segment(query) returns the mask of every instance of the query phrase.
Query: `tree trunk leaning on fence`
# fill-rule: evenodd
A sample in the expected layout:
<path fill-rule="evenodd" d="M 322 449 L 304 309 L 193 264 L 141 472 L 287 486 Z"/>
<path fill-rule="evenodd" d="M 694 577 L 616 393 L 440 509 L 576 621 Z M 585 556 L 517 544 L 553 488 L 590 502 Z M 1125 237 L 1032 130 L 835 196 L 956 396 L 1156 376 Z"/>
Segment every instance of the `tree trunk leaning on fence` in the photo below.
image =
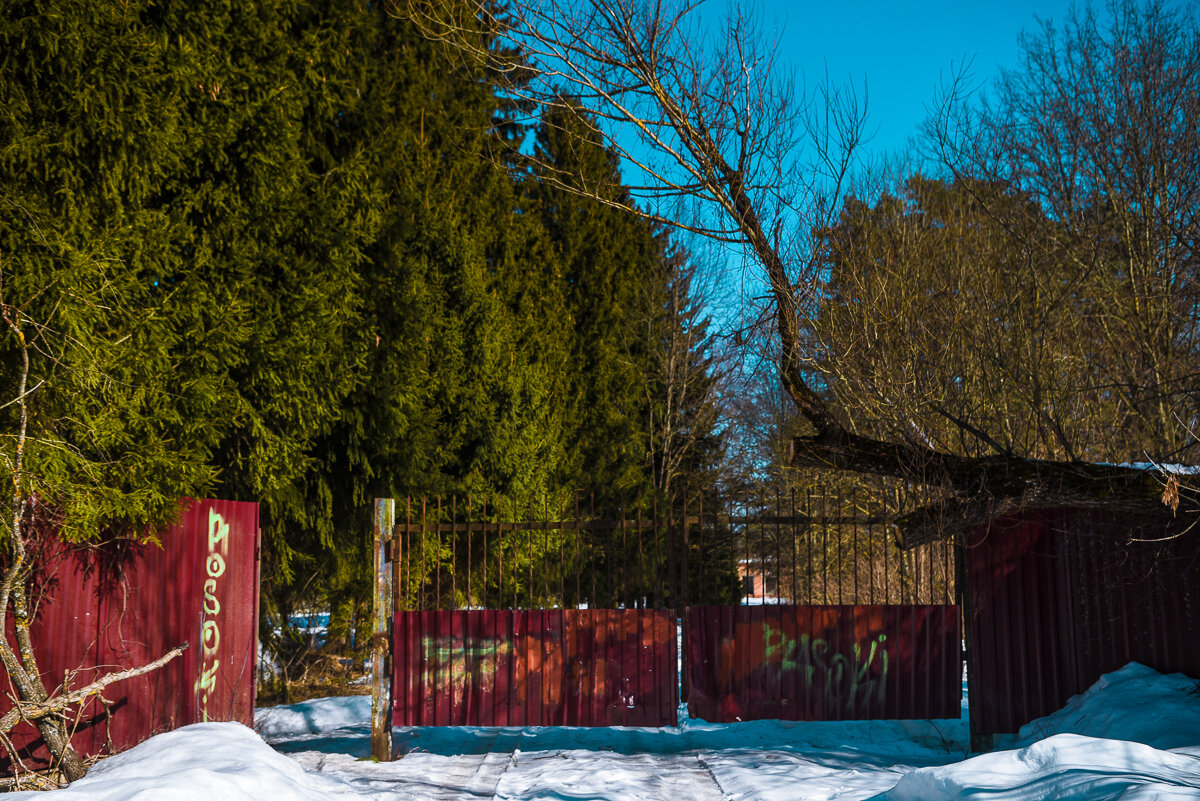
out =
<path fill-rule="evenodd" d="M 817 342 L 812 324 L 820 302 L 825 239 L 838 214 L 865 118 L 854 94 L 825 85 L 807 99 L 774 72 L 775 52 L 736 9 L 723 28 L 725 39 L 718 47 L 707 47 L 693 7 L 665 2 L 527 0 L 506 4 L 500 17 L 491 3 L 428 4 L 412 0 L 399 10 L 430 36 L 451 43 L 471 58 L 487 64 L 510 95 L 536 106 L 551 106 L 598 120 L 609 146 L 646 177 L 645 186 L 631 186 L 630 211 L 742 248 L 758 266 L 768 290 L 768 305 L 756 316 L 760 334 L 766 332 L 782 384 L 811 431 L 792 440 L 792 465 L 891 476 L 933 488 L 940 500 L 900 522 L 907 541 L 921 541 L 950 525 L 972 525 L 1009 511 L 1067 505 L 1132 508 L 1149 512 L 1197 511 L 1200 495 L 1179 485 L 1189 479 L 1119 466 L 1031 459 L 1005 454 L 973 459 L 906 441 L 891 441 L 858 434 L 864 427 L 842 419 L 815 382 Z M 610 204 L 570 177 L 545 170 L 543 180 Z"/>

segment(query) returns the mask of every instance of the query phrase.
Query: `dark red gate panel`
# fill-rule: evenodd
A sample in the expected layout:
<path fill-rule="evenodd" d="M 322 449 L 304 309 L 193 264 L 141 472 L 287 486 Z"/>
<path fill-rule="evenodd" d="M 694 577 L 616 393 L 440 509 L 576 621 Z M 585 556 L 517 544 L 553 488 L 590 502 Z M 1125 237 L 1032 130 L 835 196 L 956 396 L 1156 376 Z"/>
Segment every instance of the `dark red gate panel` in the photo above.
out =
<path fill-rule="evenodd" d="M 108 686 L 104 694 L 111 703 L 108 716 L 94 700 L 84 709 L 72 743 L 87 755 L 129 748 L 156 733 L 203 720 L 235 720 L 252 726 L 257 652 L 258 546 L 258 504 L 201 499 L 187 502 L 177 525 L 162 534 L 162 545 L 88 549 L 55 544 L 39 568 L 39 612 L 32 631 L 46 688 L 53 692 L 69 673 L 71 687 L 79 688 L 107 672 L 147 664 L 185 641 L 189 649 L 161 670 Z M 14 744 L 25 754 L 45 754 L 37 730 L 23 725 L 13 733 Z M 7 758 L 0 754 L 0 772 L 10 769 Z M 0 697 L 0 715 L 9 708 L 8 700 Z"/>
<path fill-rule="evenodd" d="M 731 722 L 758 719 L 813 720 L 959 718 L 961 707 L 961 644 L 959 607 L 936 605 L 903 605 L 815 606 L 771 605 L 753 606 L 692 607 L 686 618 L 688 699 L 690 716 L 712 722 Z"/>
<path fill-rule="evenodd" d="M 659 726 L 676 724 L 678 703 L 676 627 L 673 614 L 666 610 L 548 610 L 450 610 L 395 613 L 394 625 L 393 724 L 402 726 L 463 725 L 480 726 Z"/>
<path fill-rule="evenodd" d="M 1200 532 L 1191 518 L 1165 519 L 1129 512 L 1054 508 L 1000 518 L 974 532 L 965 549 L 971 632 L 971 734 L 1015 733 L 1023 724 L 1058 709 L 1073 695 L 1083 692 L 1104 674 L 1135 660 L 1164 673 L 1179 672 L 1200 678 Z"/>

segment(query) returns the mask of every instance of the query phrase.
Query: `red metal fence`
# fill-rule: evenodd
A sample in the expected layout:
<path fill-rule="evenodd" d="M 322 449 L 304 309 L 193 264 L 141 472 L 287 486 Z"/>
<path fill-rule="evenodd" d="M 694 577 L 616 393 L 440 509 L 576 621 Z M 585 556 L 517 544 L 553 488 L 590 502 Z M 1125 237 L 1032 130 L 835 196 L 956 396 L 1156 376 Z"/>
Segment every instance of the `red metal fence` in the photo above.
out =
<path fill-rule="evenodd" d="M 93 549 L 61 545 L 54 547 L 40 569 L 38 614 L 32 630 L 46 687 L 52 691 L 64 680 L 78 688 L 106 673 L 149 663 L 183 642 L 190 643 L 187 650 L 163 669 L 108 686 L 106 707 L 94 699 L 79 712 L 72 743 L 85 755 L 127 749 L 156 733 L 203 720 L 235 720 L 252 726 L 257 652 L 258 559 L 258 504 L 200 499 L 188 502 L 177 525 L 161 535 L 162 547 L 124 545 Z M 45 753 L 39 734 L 31 726 L 15 729 L 12 741 L 30 768 L 44 763 Z M 0 752 L 0 770 L 12 771 L 11 759 Z M 0 715 L 9 708 L 8 700 L 0 700 Z"/>
<path fill-rule="evenodd" d="M 685 624 L 688 649 L 686 662 L 689 715 L 712 722 L 730 722 L 757 719 L 822 720 L 930 718 L 959 717 L 961 702 L 961 661 L 959 607 L 936 605 L 812 606 L 774 606 L 694 607 L 688 610 Z"/>
<path fill-rule="evenodd" d="M 1072 696 L 1090 687 L 1102 675 L 1135 660 L 1161 671 L 1200 675 L 1200 537 L 1194 521 L 1154 522 L 1136 516 L 1063 509 L 1003 518 L 976 532 L 965 550 L 970 627 L 971 731 L 983 747 L 992 734 L 1014 732 L 1029 721 L 1058 709 Z"/>
<path fill-rule="evenodd" d="M 394 624 L 393 725 L 549 726 L 674 725 L 677 717 L 676 628 L 673 614 L 663 610 L 482 610 L 397 612 Z"/>

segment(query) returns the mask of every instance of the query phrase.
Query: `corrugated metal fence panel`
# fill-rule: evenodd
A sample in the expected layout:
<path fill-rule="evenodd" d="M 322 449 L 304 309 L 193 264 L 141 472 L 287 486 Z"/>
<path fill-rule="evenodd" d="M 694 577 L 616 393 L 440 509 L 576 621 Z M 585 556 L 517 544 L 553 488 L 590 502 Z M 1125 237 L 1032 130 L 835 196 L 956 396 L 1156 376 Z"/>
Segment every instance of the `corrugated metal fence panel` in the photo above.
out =
<path fill-rule="evenodd" d="M 394 619 L 393 723 L 404 726 L 461 725 L 484 726 L 566 725 L 573 726 L 674 726 L 677 715 L 676 626 L 669 610 L 453 610 L 397 612 Z"/>
<path fill-rule="evenodd" d="M 1064 573 L 1070 577 L 1070 601 L 1077 685 L 1084 690 L 1104 673 L 1111 672 L 1134 660 L 1164 672 L 1182 672 L 1200 679 L 1200 547 L 1200 529 L 1178 520 L 1165 527 L 1149 528 L 1139 519 L 1087 514 L 1072 517 L 1068 533 L 1056 536 L 1063 556 Z"/>
<path fill-rule="evenodd" d="M 970 601 L 971 715 L 972 732 L 1016 731 L 1022 723 L 1052 711 L 1077 690 L 1072 653 L 1070 627 L 1059 605 L 1061 572 L 1055 540 L 1049 535 L 1054 523 L 1050 514 L 998 520 L 967 544 L 966 563 Z"/>
<path fill-rule="evenodd" d="M 820 606 L 767 605 L 763 606 L 710 606 L 689 608 L 686 623 L 688 698 L 690 716 L 714 723 L 758 719 L 821 720 L 933 718 L 959 717 L 961 705 L 960 620 L 959 607 L 938 605 L 842 605 Z"/>
<path fill-rule="evenodd" d="M 1200 675 L 1200 564 L 1200 532 L 1185 521 L 1149 528 L 1143 517 L 1073 510 L 1053 510 L 1004 518 L 977 532 L 967 546 L 966 563 L 971 614 L 972 734 L 1012 733 L 1029 721 L 1059 709 L 1071 696 L 1084 691 L 1104 674 L 1135 660 L 1162 671 Z"/>
<path fill-rule="evenodd" d="M 108 672 L 147 664 L 185 641 L 190 648 L 163 669 L 109 686 L 104 695 L 112 703 L 107 713 L 94 701 L 84 710 L 73 743 L 86 755 L 128 748 L 156 733 L 203 720 L 236 720 L 252 726 L 257 652 L 258 538 L 258 504 L 200 499 L 188 502 L 177 525 L 162 536 L 162 547 L 124 545 L 96 550 L 58 546 L 48 555 L 39 588 L 42 599 L 33 632 L 45 683 L 53 691 L 69 673 L 72 687 L 79 687 Z M 14 738 L 26 753 L 40 750 L 40 737 L 30 728 Z"/>
<path fill-rule="evenodd" d="M 234 720 L 252 725 L 257 662 L 258 536 L 258 504 L 204 499 L 190 505 L 162 549 L 149 552 L 144 568 L 137 572 L 142 581 L 141 616 L 148 629 L 164 610 L 169 610 L 162 629 L 165 646 L 173 639 L 192 643 L 184 655 L 177 684 L 159 688 L 160 708 L 164 688 L 174 699 L 176 690 L 188 702 L 179 704 L 180 719 L 189 722 Z M 160 716 L 155 721 L 159 727 L 171 724 Z"/>

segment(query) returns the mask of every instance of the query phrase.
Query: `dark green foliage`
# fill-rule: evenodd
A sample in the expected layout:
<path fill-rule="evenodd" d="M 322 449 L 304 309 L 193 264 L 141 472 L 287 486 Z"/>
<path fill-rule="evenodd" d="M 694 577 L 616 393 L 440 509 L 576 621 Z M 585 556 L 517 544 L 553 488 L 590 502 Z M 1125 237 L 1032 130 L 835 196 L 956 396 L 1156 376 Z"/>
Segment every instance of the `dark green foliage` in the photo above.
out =
<path fill-rule="evenodd" d="M 33 374 L 48 390 L 33 400 L 37 420 L 58 444 L 30 462 L 41 492 L 68 505 L 68 524 L 81 535 L 98 532 L 86 521 L 118 516 L 134 524 L 168 515 L 179 495 L 210 492 L 219 474 L 236 494 L 281 504 L 305 468 L 307 443 L 330 422 L 349 384 L 340 345 L 342 329 L 355 321 L 352 293 L 359 245 L 346 221 L 359 202 L 359 177 L 349 170 L 331 178 L 315 171 L 309 119 L 322 113 L 324 89 L 318 74 L 301 69 L 312 57 L 318 32 L 294 4 L 210 5 L 200 14 L 182 6 L 110 6 L 63 2 L 48 6 L 7 2 L 0 32 L 4 109 L 0 114 L 0 181 L 6 298 L 35 326 L 45 326 Z M 80 481 L 101 494 L 123 485 L 126 500 L 107 506 L 84 501 Z M 102 389 L 73 385 L 86 378 Z"/>
<path fill-rule="evenodd" d="M 589 121 L 568 111 L 552 110 L 540 125 L 536 144 L 541 160 L 551 166 L 535 175 L 530 191 L 550 240 L 568 310 L 567 322 L 573 329 L 566 440 L 569 461 L 564 465 L 563 482 L 588 494 L 596 493 L 603 505 L 619 504 L 621 498 L 645 492 L 653 487 L 648 432 L 651 402 L 645 380 L 652 368 L 650 352 L 661 325 L 661 309 L 647 287 L 658 285 L 666 237 L 657 233 L 650 223 L 603 201 L 627 204 L 630 197 L 621 185 L 616 157 L 602 147 Z"/>
<path fill-rule="evenodd" d="M 288 543 L 304 542 L 302 565 L 272 588 L 282 613 L 316 589 L 335 605 L 334 634 L 343 637 L 368 596 L 372 498 L 422 493 L 467 496 L 545 493 L 562 451 L 556 384 L 565 360 L 564 340 L 550 332 L 561 316 L 536 267 L 547 264 L 536 225 L 520 214 L 514 184 L 489 156 L 497 135 L 489 130 L 497 101 L 484 80 L 466 81 L 442 52 L 381 11 L 361 10 L 347 17 L 355 52 L 362 54 L 353 72 L 360 77 L 362 100 L 341 122 L 372 163 L 371 175 L 384 192 L 379 225 L 361 268 L 363 326 L 355 335 L 356 358 L 362 365 L 359 384 L 343 405 L 340 422 L 317 445 L 307 498 L 329 498 L 328 515 L 307 528 L 300 519 Z"/>

